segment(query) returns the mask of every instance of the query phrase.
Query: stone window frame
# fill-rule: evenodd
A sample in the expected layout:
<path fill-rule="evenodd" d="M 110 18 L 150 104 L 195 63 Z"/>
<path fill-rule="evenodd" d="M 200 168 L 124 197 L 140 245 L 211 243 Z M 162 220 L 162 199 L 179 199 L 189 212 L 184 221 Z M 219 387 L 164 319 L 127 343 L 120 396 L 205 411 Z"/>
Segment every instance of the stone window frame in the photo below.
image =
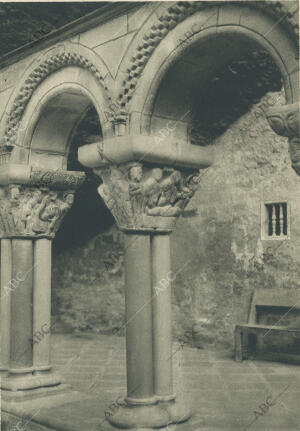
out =
<path fill-rule="evenodd" d="M 290 200 L 286 199 L 275 199 L 271 200 L 261 201 L 261 240 L 274 241 L 278 241 L 290 240 L 291 236 L 291 204 Z M 267 209 L 267 205 L 274 204 L 281 204 L 285 202 L 287 208 L 286 212 L 286 216 L 287 232 L 285 235 L 277 235 L 273 236 L 268 234 L 268 225 L 269 217 Z"/>

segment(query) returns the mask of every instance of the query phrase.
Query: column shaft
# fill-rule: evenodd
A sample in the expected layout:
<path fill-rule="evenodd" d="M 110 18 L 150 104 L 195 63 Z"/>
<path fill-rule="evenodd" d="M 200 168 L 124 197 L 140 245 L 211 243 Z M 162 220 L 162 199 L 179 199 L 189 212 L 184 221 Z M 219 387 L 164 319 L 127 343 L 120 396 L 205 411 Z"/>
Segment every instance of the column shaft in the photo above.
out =
<path fill-rule="evenodd" d="M 32 311 L 33 289 L 33 252 L 32 241 L 28 239 L 12 239 L 12 280 L 18 281 L 17 287 L 11 294 L 11 334 L 10 357 L 10 371 L 13 369 L 22 369 L 31 368 L 33 364 L 32 336 L 33 332 Z"/>
<path fill-rule="evenodd" d="M 34 245 L 34 267 L 33 308 L 33 332 L 34 336 L 33 355 L 33 362 L 35 370 L 46 370 L 50 368 L 50 338 L 51 316 L 51 240 L 43 238 L 35 240 Z"/>
<path fill-rule="evenodd" d="M 0 354 L 0 371 L 8 370 L 10 359 L 10 321 L 11 303 L 12 275 L 12 263 L 11 244 L 11 240 L 7 239 L 1 239 L 1 299 L 0 319 L 1 339 L 0 343 L 1 347 Z"/>
<path fill-rule="evenodd" d="M 171 280 L 172 276 L 171 271 L 170 246 L 170 234 L 154 234 L 152 238 L 152 272 L 153 294 L 153 340 L 154 376 L 154 383 L 155 393 L 158 398 L 162 400 L 167 400 L 174 399 L 173 390 L 172 361 L 172 333 L 171 310 Z"/>
<path fill-rule="evenodd" d="M 139 234 L 125 233 L 125 258 L 126 292 L 125 296 L 126 308 L 126 341 L 127 363 L 127 401 L 134 403 L 151 403 L 155 402 L 153 387 L 152 343 L 152 304 L 151 281 L 151 259 L 150 238 L 150 234 Z"/>

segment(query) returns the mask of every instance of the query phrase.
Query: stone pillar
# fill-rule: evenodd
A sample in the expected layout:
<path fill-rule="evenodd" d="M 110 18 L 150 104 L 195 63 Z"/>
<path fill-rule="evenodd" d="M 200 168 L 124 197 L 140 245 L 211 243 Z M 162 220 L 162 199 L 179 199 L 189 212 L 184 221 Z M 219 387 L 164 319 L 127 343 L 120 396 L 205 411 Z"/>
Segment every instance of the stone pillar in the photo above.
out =
<path fill-rule="evenodd" d="M 300 175 L 300 120 L 299 103 L 292 104 L 281 106 L 276 106 L 270 109 L 267 113 L 267 119 L 271 127 L 278 135 L 290 138 L 289 139 L 289 148 L 292 165 L 293 168 L 298 175 Z"/>
<path fill-rule="evenodd" d="M 190 409 L 187 403 L 177 401 L 173 386 L 172 347 L 172 281 L 176 276 L 176 270 L 173 274 L 171 270 L 170 241 L 170 233 L 153 233 L 152 240 L 152 275 L 153 297 L 152 310 L 153 308 L 153 344 L 154 390 L 157 399 L 168 412 L 169 416 L 169 423 L 178 423 L 187 420 L 191 415 Z"/>
<path fill-rule="evenodd" d="M 33 329 L 32 314 L 33 280 L 32 270 L 33 266 L 33 247 L 31 239 L 12 239 L 12 280 L 17 282 L 13 291 L 10 292 L 11 304 L 10 356 L 9 367 L 9 379 L 3 379 L 2 389 L 15 390 L 23 389 L 27 386 L 32 387 L 32 381 L 27 385 L 27 377 L 32 375 L 33 368 L 32 333 Z"/>
<path fill-rule="evenodd" d="M 0 329 L 1 333 L 0 344 L 1 348 L 0 353 L 0 375 L 6 375 L 9 366 L 10 352 L 10 311 L 11 309 L 9 289 L 11 288 L 12 272 L 11 239 L 1 239 L 1 291 L 0 301 L 1 306 L 0 311 Z"/>
<path fill-rule="evenodd" d="M 83 165 L 94 169 L 95 173 L 101 177 L 102 183 L 98 190 L 121 230 L 125 232 L 126 312 L 127 378 L 127 396 L 124 404 L 108 420 L 114 425 L 124 428 L 156 428 L 187 420 L 191 415 L 190 410 L 177 399 L 173 391 L 171 327 L 171 273 L 169 236 L 175 226 L 176 220 L 192 197 L 199 183 L 199 169 L 211 166 L 213 159 L 213 152 L 211 148 L 206 148 L 180 142 L 173 136 L 161 146 L 153 136 L 124 135 L 126 129 L 117 127 L 116 136 L 93 144 L 82 146 L 78 152 L 79 160 Z"/>
<path fill-rule="evenodd" d="M 176 219 L 193 195 L 197 182 L 197 172 L 186 174 L 172 168 L 150 167 L 137 162 L 133 162 L 116 167 L 112 166 L 95 171 L 102 177 L 103 183 L 98 190 L 117 221 L 118 225 L 125 233 L 126 323 L 127 369 L 127 395 L 124 406 L 120 407 L 116 413 L 107 418 L 112 424 L 121 428 L 134 428 L 139 427 L 156 428 L 183 421 L 189 418 L 191 414 L 190 409 L 177 400 L 173 390 L 172 359 L 171 302 L 171 286 L 170 235 L 175 225 Z"/>
<path fill-rule="evenodd" d="M 26 181 L 32 184 L 0 186 L 0 225 L 2 238 L 1 245 L 1 293 L 5 292 L 4 301 L 1 294 L 1 334 L 4 327 L 1 348 L 4 352 L 1 356 L 2 367 L 8 371 L 1 380 L 2 400 L 7 401 L 30 398 L 60 391 L 66 387 L 61 384 L 61 378 L 51 371 L 50 358 L 51 300 L 51 242 L 64 216 L 72 205 L 74 198 L 74 184 L 70 183 L 71 174 L 66 172 L 63 176 L 59 171 L 34 171 L 31 178 Z M 82 173 L 75 173 L 75 184 L 83 182 Z M 81 178 L 79 182 L 77 176 Z"/>
<path fill-rule="evenodd" d="M 35 371 L 35 375 L 46 375 L 50 370 L 50 342 L 51 320 L 51 279 L 52 243 L 51 239 L 45 238 L 35 240 L 34 245 L 34 271 L 33 305 L 34 303 L 35 305 L 33 312 L 33 332 L 34 336 L 33 343 L 33 363 Z"/>
<path fill-rule="evenodd" d="M 152 299 L 151 276 L 151 238 L 149 233 L 141 231 L 142 232 L 125 232 L 125 265 L 126 291 L 125 295 L 126 313 L 126 353 L 127 375 L 127 395 L 125 399 L 126 407 L 122 407 L 112 416 L 107 419 L 114 425 L 122 428 L 151 427 L 163 427 L 168 421 L 168 414 L 157 406 L 157 400 L 154 393 L 153 369 L 152 322 Z"/>
<path fill-rule="evenodd" d="M 171 314 L 171 276 L 170 241 L 170 235 L 168 234 L 153 234 L 152 243 L 152 272 L 153 294 L 153 319 L 154 369 L 154 381 L 155 393 L 158 399 L 162 401 L 169 401 L 175 399 L 175 395 L 173 391 L 172 366 L 172 337 Z"/>
<path fill-rule="evenodd" d="M 156 400 L 154 396 L 152 358 L 153 351 L 152 344 L 152 310 L 151 303 L 152 299 L 151 280 L 151 252 L 150 235 L 147 233 L 125 233 L 125 266 L 126 288 L 125 296 L 126 312 L 126 333 L 127 369 L 127 402 L 133 404 L 155 404 Z M 143 338 L 139 335 L 143 332 Z"/>

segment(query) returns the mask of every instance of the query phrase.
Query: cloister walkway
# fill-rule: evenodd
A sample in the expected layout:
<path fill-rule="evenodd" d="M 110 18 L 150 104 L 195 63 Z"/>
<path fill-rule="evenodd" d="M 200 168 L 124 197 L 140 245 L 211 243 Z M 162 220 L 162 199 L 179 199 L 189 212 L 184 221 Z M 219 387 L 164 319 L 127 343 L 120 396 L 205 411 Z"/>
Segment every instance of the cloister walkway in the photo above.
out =
<path fill-rule="evenodd" d="M 169 425 L 166 431 L 236 431 L 296 431 L 300 429 L 300 366 L 262 361 L 246 361 L 237 364 L 226 352 L 197 349 L 184 346 L 181 350 L 179 345 L 174 345 L 174 368 L 176 392 L 185 397 L 190 396 L 196 413 L 191 420 L 184 424 Z M 99 397 L 99 408 L 103 410 L 103 420 L 93 428 L 98 431 L 115 429 L 105 420 L 105 411 L 109 413 L 112 402 L 117 400 L 121 393 L 126 393 L 125 356 L 125 337 L 88 334 L 54 334 L 52 341 L 52 358 L 57 371 L 62 370 L 67 380 L 75 389 Z M 268 410 L 258 408 L 262 403 L 271 405 Z M 263 415 L 262 410 L 266 411 Z"/>

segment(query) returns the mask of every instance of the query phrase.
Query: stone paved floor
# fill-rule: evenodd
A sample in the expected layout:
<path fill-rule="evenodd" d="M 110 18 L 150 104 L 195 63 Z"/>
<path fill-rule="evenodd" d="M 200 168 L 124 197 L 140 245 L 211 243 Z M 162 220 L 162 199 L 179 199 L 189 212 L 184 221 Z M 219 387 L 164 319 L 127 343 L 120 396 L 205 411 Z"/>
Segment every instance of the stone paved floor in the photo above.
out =
<path fill-rule="evenodd" d="M 224 352 L 216 352 L 185 347 L 181 350 L 178 346 L 174 345 L 174 369 L 176 393 L 185 398 L 190 397 L 195 414 L 191 420 L 185 424 L 169 425 L 165 431 L 210 431 L 216 430 L 229 431 L 280 431 L 300 431 L 300 366 L 261 361 L 245 361 L 238 364 Z M 108 406 L 125 392 L 126 383 L 125 370 L 125 338 L 116 336 L 80 335 L 70 335 L 54 334 L 52 340 L 52 360 L 55 367 L 75 389 L 99 397 L 102 406 Z M 113 429 L 105 420 L 104 409 L 102 429 Z M 264 412 L 258 407 L 264 402 Z M 270 405 L 267 411 L 266 403 Z"/>

